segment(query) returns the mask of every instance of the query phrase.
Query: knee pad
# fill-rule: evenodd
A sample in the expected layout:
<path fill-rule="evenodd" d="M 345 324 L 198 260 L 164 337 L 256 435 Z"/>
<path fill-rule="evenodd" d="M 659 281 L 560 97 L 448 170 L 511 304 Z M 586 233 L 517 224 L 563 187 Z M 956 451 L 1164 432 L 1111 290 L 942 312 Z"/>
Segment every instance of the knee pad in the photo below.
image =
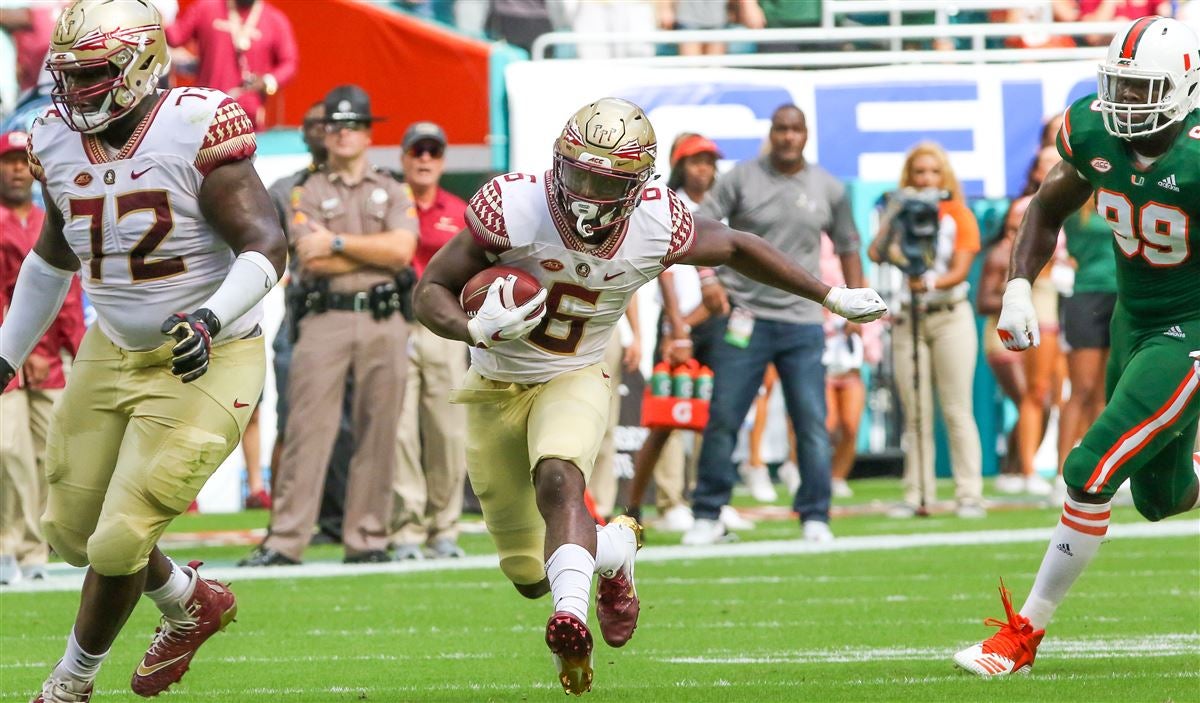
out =
<path fill-rule="evenodd" d="M 144 535 L 140 535 L 127 524 L 100 524 L 87 543 L 87 559 L 92 568 L 100 575 L 113 577 L 129 575 L 137 572 L 146 566 L 153 544 Z"/>
<path fill-rule="evenodd" d="M 535 584 L 546 578 L 543 555 L 545 537 L 543 529 L 516 530 L 492 535 L 499 556 L 500 568 L 507 578 L 515 584 Z"/>
<path fill-rule="evenodd" d="M 84 567 L 89 564 L 87 552 L 88 536 L 71 530 L 67 525 L 51 519 L 42 519 L 41 524 L 42 534 L 52 549 L 67 563 L 76 567 Z"/>

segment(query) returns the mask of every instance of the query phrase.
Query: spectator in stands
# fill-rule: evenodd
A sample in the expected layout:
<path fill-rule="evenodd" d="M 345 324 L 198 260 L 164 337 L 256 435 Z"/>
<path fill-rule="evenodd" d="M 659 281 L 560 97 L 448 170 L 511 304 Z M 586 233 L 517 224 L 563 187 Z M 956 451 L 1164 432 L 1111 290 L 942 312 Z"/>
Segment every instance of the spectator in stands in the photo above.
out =
<path fill-rule="evenodd" d="M 821 360 L 824 344 L 822 307 L 752 281 L 729 269 L 718 272 L 734 310 L 719 322 L 725 341 L 716 344 L 711 365 L 715 375 L 709 422 L 705 429 L 693 502 L 694 524 L 683 540 L 688 544 L 710 544 L 723 538 L 726 529 L 719 521 L 720 509 L 729 503 L 734 476 L 731 458 L 739 426 L 756 396 L 766 365 L 773 362 L 779 371 L 785 402 L 796 434 L 802 481 L 792 506 L 800 516 L 805 540 L 824 542 L 834 537 L 829 527 L 831 446 L 825 424 L 825 375 Z M 806 161 L 803 153 L 808 135 L 805 115 L 796 105 L 783 105 L 772 114 L 766 155 L 740 163 L 723 176 L 701 206 L 701 214 L 719 220 L 727 218 L 732 227 L 762 236 L 818 276 L 821 233 L 833 238 L 847 283 L 855 288 L 863 284 L 858 235 L 844 186 L 825 170 Z"/>
<path fill-rule="evenodd" d="M 12 584 L 21 579 L 43 579 L 49 550 L 40 528 L 40 519 L 45 507 L 46 481 L 43 469 L 47 432 L 54 404 L 65 386 L 64 356 L 74 358 L 84 332 L 80 282 L 74 278 L 62 308 L 13 381 L 0 398 L 0 585 Z M 21 264 L 37 240 L 46 214 L 32 202 L 32 178 L 26 158 L 27 135 L 22 132 L 10 132 L 0 135 L 0 322 L 8 308 Z"/>
<path fill-rule="evenodd" d="M 996 331 L 1013 243 L 1024 210 L 1010 208 L 1002 223 L 1001 231 L 985 249 L 985 261 L 978 288 L 976 307 L 978 314 L 985 317 L 982 334 L 985 358 L 1003 395 L 1018 408 L 1026 393 L 1025 371 L 1021 354 L 1007 350 L 1000 341 Z M 1014 426 L 1007 436 L 1005 458 L 995 482 L 997 491 L 1010 494 L 1023 492 L 1025 483 L 1017 430 Z"/>
<path fill-rule="evenodd" d="M 466 465 L 465 406 L 448 402 L 451 389 L 460 386 L 468 366 L 468 350 L 464 344 L 435 335 L 418 322 L 410 323 L 407 386 L 398 430 L 397 465 L 391 536 L 396 560 L 463 557 L 458 541 L 458 523 L 462 510 Z M 419 242 L 412 262 L 418 278 L 431 258 L 449 239 L 465 228 L 465 202 L 439 186 L 446 164 L 447 139 L 443 128 L 433 122 L 417 122 L 408 127 L 403 137 L 401 162 L 404 175 L 419 216 Z"/>
<path fill-rule="evenodd" d="M 179 17 L 177 22 L 167 28 L 167 40 L 174 48 L 193 43 L 198 63 L 196 79 L 198 84 L 226 92 L 240 104 L 259 130 L 266 128 L 265 100 L 291 81 L 298 68 L 298 48 L 290 22 L 283 12 L 264 0 L 196 0 Z"/>
<path fill-rule="evenodd" d="M 817 27 L 822 24 L 822 4 L 825 0 L 798 2 L 794 0 L 757 0 L 763 19 L 763 26 L 770 29 L 781 28 L 794 28 Z M 789 53 L 804 51 L 827 51 L 834 48 L 829 43 L 807 42 L 772 42 L 760 44 L 759 50 L 766 52 Z"/>
<path fill-rule="evenodd" d="M 578 0 L 569 14 L 569 25 L 574 32 L 601 33 L 618 36 L 627 34 L 653 32 L 658 24 L 655 1 L 651 0 Z M 593 43 L 581 42 L 576 48 L 576 56 L 581 59 L 636 58 L 655 56 L 655 45 L 650 42 L 606 43 Z"/>
<path fill-rule="evenodd" d="M 416 213 L 406 188 L 367 161 L 371 125 L 380 118 L 371 114 L 369 97 L 359 86 L 345 85 L 333 89 L 325 98 L 327 165 L 309 177 L 296 196 L 289 233 L 299 260 L 300 277 L 309 304 L 299 325 L 289 381 L 289 403 L 305 412 L 290 414 L 273 504 L 271 533 L 244 565 L 261 566 L 298 563 L 311 538 L 317 517 L 323 480 L 335 440 L 347 376 L 355 377 L 354 412 L 356 442 L 351 463 L 343 537 L 346 563 L 390 561 L 387 551 L 392 510 L 397 428 L 405 385 L 407 326 L 400 314 L 395 276 L 410 263 L 416 244 Z"/>
<path fill-rule="evenodd" d="M 1055 0 L 1053 5 L 1055 20 L 1063 22 L 1101 22 L 1131 20 L 1150 15 L 1161 14 L 1170 14 L 1170 2 L 1161 0 Z M 1108 45 L 1112 35 L 1089 35 L 1083 38 L 1087 44 L 1094 46 Z"/>
<path fill-rule="evenodd" d="M 1066 220 L 1063 225 L 1068 253 L 1076 266 L 1072 296 L 1062 298 L 1061 323 L 1067 354 L 1071 396 L 1061 409 L 1058 433 L 1059 481 L 1064 460 L 1105 406 L 1104 376 L 1111 344 L 1109 329 L 1117 295 L 1115 259 L 1110 224 L 1097 213 L 1094 196 L 1081 209 Z"/>
<path fill-rule="evenodd" d="M 666 30 L 709 30 L 722 29 L 730 26 L 730 16 L 734 15 L 736 23 L 750 29 L 761 29 L 765 27 L 765 18 L 757 0 L 735 0 L 727 7 L 726 3 L 709 0 L 663 0 L 657 4 L 659 27 Z M 685 42 L 678 45 L 679 55 L 721 55 L 726 53 L 726 42 Z"/>
<path fill-rule="evenodd" d="M 496 40 L 501 40 L 531 53 L 533 42 L 540 36 L 554 30 L 545 0 L 488 0 L 488 13 L 486 21 L 487 33 Z"/>
<path fill-rule="evenodd" d="M 36 85 L 46 59 L 50 38 L 59 13 L 68 4 L 68 0 L 42 0 L 37 2 L 5 2 L 0 13 L 0 29 L 9 34 L 17 51 L 16 72 L 18 90 L 23 93 Z"/>
<path fill-rule="evenodd" d="M 935 387 L 949 435 L 958 516 L 965 518 L 982 518 L 986 515 L 982 502 L 982 451 L 980 437 L 973 413 L 973 382 L 978 341 L 972 310 L 967 300 L 970 287 L 966 280 L 980 245 L 979 227 L 966 202 L 945 150 L 937 144 L 925 141 L 908 151 L 900 178 L 900 188 L 935 189 L 947 192 L 950 198 L 940 204 L 937 237 L 932 265 L 923 275 L 906 277 L 901 313 L 893 319 L 891 341 L 896 380 L 905 417 L 905 461 L 903 501 L 889 513 L 895 517 L 910 517 L 929 510 L 936 500 L 933 431 L 934 422 L 932 394 Z M 890 264 L 902 259 L 894 219 L 899 198 L 892 198 L 868 251 L 872 261 Z M 916 293 L 919 316 L 917 346 L 920 388 L 915 387 L 912 292 Z"/>

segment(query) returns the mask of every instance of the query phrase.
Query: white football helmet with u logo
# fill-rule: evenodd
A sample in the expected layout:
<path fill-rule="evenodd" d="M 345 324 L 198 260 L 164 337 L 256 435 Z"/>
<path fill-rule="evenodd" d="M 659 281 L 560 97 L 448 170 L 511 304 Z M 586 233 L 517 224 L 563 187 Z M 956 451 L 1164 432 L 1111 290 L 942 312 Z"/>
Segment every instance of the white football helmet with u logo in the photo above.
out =
<path fill-rule="evenodd" d="M 1107 131 L 1114 136 L 1129 139 L 1154 134 L 1183 119 L 1200 101 L 1200 40 L 1191 28 L 1176 19 L 1152 16 L 1140 18 L 1112 39 L 1105 62 L 1099 66 L 1098 85 L 1099 106 Z"/>
<path fill-rule="evenodd" d="M 643 190 L 654 173 L 657 145 L 654 130 L 643 110 L 632 102 L 616 98 L 603 98 L 580 109 L 568 121 L 554 146 L 553 194 L 562 210 L 575 219 L 575 231 L 586 242 L 594 244 L 604 240 L 622 222 L 631 216 Z"/>
<path fill-rule="evenodd" d="M 137 105 L 144 98 L 155 91 L 159 80 L 170 68 L 170 55 L 159 11 L 147 0 L 76 0 L 61 13 L 52 34 L 47 67 L 55 82 L 52 98 L 61 116 L 74 131 L 96 133 Z"/>

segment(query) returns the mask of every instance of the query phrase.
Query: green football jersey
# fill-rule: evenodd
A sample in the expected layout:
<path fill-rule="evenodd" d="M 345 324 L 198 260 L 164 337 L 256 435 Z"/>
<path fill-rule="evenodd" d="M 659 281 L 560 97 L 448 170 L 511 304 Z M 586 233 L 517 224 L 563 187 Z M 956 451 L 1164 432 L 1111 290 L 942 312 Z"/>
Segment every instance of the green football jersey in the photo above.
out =
<path fill-rule="evenodd" d="M 1139 323 L 1148 326 L 1170 325 L 1183 321 L 1200 319 L 1200 107 L 1194 110 L 1184 119 L 1184 127 L 1171 148 L 1148 168 L 1138 168 L 1127 142 L 1107 133 L 1095 94 L 1075 102 L 1067 112 L 1057 139 L 1058 152 L 1094 187 L 1098 214 L 1107 220 L 1113 232 L 1119 302 Z"/>

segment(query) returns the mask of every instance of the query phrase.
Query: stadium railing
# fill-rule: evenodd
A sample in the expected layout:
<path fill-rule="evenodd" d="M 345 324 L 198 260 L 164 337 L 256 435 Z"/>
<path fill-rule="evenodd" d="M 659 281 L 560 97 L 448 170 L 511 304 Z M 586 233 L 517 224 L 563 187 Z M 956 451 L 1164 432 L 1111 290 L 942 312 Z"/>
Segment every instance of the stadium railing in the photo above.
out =
<path fill-rule="evenodd" d="M 844 27 L 752 30 L 746 29 L 651 31 L 614 34 L 605 33 L 553 32 L 539 36 L 532 46 L 532 60 L 549 60 L 551 47 L 573 47 L 590 44 L 623 45 L 640 43 L 671 46 L 686 42 L 725 42 L 729 43 L 829 45 L 829 50 L 782 53 L 761 53 L 604 59 L 608 62 L 671 66 L 776 67 L 803 67 L 858 66 L 929 63 L 976 63 L 1083 60 L 1096 59 L 1104 54 L 1104 47 L 1034 48 L 986 48 L 988 39 L 1019 38 L 1023 36 L 1053 37 L 1091 35 L 1111 36 L 1128 25 L 1124 22 L 1082 22 L 1078 23 L 1002 23 L 867 27 Z M 892 45 L 893 40 L 899 42 L 936 39 L 967 39 L 973 48 L 956 50 L 873 48 L 861 44 L 868 43 Z M 854 51 L 838 50 L 845 44 L 857 44 Z"/>

